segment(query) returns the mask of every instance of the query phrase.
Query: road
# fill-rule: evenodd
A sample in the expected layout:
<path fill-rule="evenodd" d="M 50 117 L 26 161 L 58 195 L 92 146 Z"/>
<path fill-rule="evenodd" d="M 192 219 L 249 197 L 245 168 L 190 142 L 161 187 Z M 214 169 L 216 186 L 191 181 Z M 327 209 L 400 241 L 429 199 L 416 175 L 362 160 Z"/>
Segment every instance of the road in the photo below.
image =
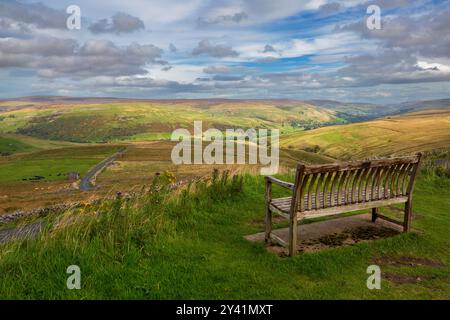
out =
<path fill-rule="evenodd" d="M 42 231 L 43 225 L 42 221 L 30 224 L 21 226 L 16 228 L 6 229 L 0 230 L 0 244 L 8 241 L 15 238 L 30 237 L 34 237 Z M 88 190 L 92 188 L 91 180 L 102 170 L 107 166 L 117 159 L 117 157 L 124 153 L 127 148 L 123 148 L 111 156 L 99 163 L 89 170 L 86 174 L 82 179 L 80 183 L 80 190 Z"/>
<path fill-rule="evenodd" d="M 119 151 L 108 158 L 99 163 L 89 170 L 81 180 L 80 183 L 79 189 L 83 191 L 84 191 L 88 190 L 92 188 L 92 184 L 91 182 L 92 180 L 98 173 L 117 159 L 117 157 L 124 153 L 126 150 L 126 148 L 124 148 Z"/>

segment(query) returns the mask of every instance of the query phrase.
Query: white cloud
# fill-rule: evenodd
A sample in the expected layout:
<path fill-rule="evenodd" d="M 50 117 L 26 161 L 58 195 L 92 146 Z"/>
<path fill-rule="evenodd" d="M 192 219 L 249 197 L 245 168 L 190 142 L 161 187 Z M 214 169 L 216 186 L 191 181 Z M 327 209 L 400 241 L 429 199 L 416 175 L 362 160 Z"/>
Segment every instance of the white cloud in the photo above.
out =
<path fill-rule="evenodd" d="M 450 73 L 450 65 L 447 65 L 439 63 L 431 63 L 424 61 L 418 61 L 417 64 L 417 66 L 425 70 L 433 70 L 442 72 L 446 73 Z"/>

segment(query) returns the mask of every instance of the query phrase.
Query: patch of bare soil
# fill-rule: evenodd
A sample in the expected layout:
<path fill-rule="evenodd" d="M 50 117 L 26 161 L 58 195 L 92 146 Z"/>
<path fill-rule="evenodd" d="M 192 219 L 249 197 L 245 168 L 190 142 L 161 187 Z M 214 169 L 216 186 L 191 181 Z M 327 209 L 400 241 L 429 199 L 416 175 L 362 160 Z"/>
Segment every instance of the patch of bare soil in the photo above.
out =
<path fill-rule="evenodd" d="M 391 237 L 397 235 L 399 232 L 393 229 L 381 226 L 376 227 L 366 226 L 356 227 L 358 228 L 346 229 L 341 233 L 337 233 L 326 235 L 319 238 L 310 240 L 305 242 L 300 245 L 302 251 L 312 251 L 326 247 L 334 247 L 346 245 L 352 245 L 362 241 L 374 240 L 377 239 Z"/>
<path fill-rule="evenodd" d="M 381 277 L 391 282 L 398 284 L 415 284 L 420 283 L 424 281 L 430 280 L 434 277 L 428 276 L 407 275 L 388 272 L 383 272 Z"/>
<path fill-rule="evenodd" d="M 352 239 L 356 243 L 365 240 L 373 240 L 375 239 L 391 237 L 400 233 L 398 231 L 384 226 L 380 227 L 365 226 L 361 227 L 344 231 L 350 234 Z"/>
<path fill-rule="evenodd" d="M 425 258 L 418 257 L 404 256 L 399 256 L 395 257 L 391 256 L 383 256 L 379 257 L 375 257 L 372 261 L 376 264 L 380 265 L 395 266 L 424 266 L 428 267 L 439 268 L 444 267 L 444 264 L 438 261 Z"/>
<path fill-rule="evenodd" d="M 336 233 L 335 234 L 322 236 L 315 241 L 323 245 L 331 247 L 337 246 L 341 246 L 342 245 L 349 240 L 348 234 L 344 233 L 340 234 Z"/>
<path fill-rule="evenodd" d="M 419 267 L 423 266 L 435 268 L 439 268 L 444 267 L 444 264 L 438 261 L 420 257 L 404 256 L 380 256 L 372 259 L 372 262 L 379 265 L 386 266 L 401 267 L 405 266 L 412 267 Z M 412 275 L 408 275 L 400 274 L 392 272 L 383 272 L 381 276 L 391 282 L 398 284 L 415 284 L 423 282 L 423 281 L 432 280 L 435 276 Z"/>

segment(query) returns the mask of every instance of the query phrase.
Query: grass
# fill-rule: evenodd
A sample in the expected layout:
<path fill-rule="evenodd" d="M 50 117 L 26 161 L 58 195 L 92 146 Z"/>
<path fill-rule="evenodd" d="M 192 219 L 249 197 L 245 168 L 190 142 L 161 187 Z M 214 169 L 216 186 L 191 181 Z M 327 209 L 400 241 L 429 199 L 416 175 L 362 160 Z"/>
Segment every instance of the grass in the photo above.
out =
<path fill-rule="evenodd" d="M 65 174 L 69 172 L 77 172 L 82 175 L 87 172 L 90 168 L 118 150 L 118 146 L 110 145 L 112 146 L 95 146 L 73 147 L 43 150 L 7 157 L 7 159 L 0 160 L 0 183 L 18 182 L 38 176 L 43 177 L 46 181 L 61 180 L 66 179 Z"/>
<path fill-rule="evenodd" d="M 367 157 L 403 154 L 447 148 L 450 144 L 450 112 L 447 108 L 442 110 L 430 110 L 389 117 L 368 122 L 329 127 L 286 135 L 280 139 L 280 146 L 289 149 L 316 149 L 317 154 L 338 159 L 359 159 Z"/>
<path fill-rule="evenodd" d="M 46 140 L 28 136 L 16 134 L 0 134 L 0 153 L 6 152 L 8 156 L 9 155 L 17 153 L 30 152 L 39 150 L 56 149 L 58 148 L 79 146 L 79 144 L 69 142 L 61 141 Z"/>
<path fill-rule="evenodd" d="M 50 220 L 47 230 L 35 240 L 27 240 L 6 244 L 0 248 L 0 294 L 2 298 L 43 299 L 133 298 L 156 299 L 400 299 L 447 299 L 450 293 L 448 285 L 450 277 L 448 246 L 450 180 L 431 174 L 420 176 L 415 193 L 414 212 L 421 212 L 421 219 L 414 221 L 413 227 L 423 231 L 417 234 L 404 234 L 391 238 L 313 253 L 304 253 L 292 258 L 281 258 L 267 251 L 263 245 L 244 240 L 243 236 L 263 230 L 263 201 L 264 187 L 262 177 L 246 175 L 242 183 L 236 178 L 215 176 L 210 183 L 201 182 L 190 187 L 189 191 L 165 191 L 164 176 L 150 185 L 144 196 L 129 200 L 116 200 L 70 212 L 55 220 Z M 366 268 L 379 256 L 409 256 L 429 258 L 445 264 L 440 268 L 425 267 L 381 267 L 385 271 L 417 275 L 426 279 L 418 284 L 395 284 L 383 279 L 381 290 L 368 290 L 366 286 Z M 81 267 L 82 290 L 67 290 L 65 285 L 67 277 L 66 268 L 73 263 Z"/>
<path fill-rule="evenodd" d="M 18 140 L 0 136 L 0 156 L 5 156 L 10 155 L 14 153 L 30 151 L 34 150 L 33 146 L 24 143 Z"/>

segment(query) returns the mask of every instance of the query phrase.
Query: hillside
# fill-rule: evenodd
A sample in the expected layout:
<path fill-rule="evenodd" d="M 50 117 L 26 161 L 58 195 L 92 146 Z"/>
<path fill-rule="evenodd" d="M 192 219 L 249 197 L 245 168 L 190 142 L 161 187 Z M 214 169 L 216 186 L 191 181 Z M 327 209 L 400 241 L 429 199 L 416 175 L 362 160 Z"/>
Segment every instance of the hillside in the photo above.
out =
<path fill-rule="evenodd" d="M 309 131 L 290 134 L 281 138 L 280 145 L 285 148 L 294 150 L 299 149 L 341 159 L 362 158 L 373 156 L 383 156 L 404 154 L 450 147 L 450 109 L 432 109 L 396 116 L 390 116 L 380 119 L 367 122 L 321 128 Z"/>
<path fill-rule="evenodd" d="M 28 97 L 9 100 L 0 100 L 0 134 L 18 134 L 48 140 L 55 140 L 87 143 L 93 143 L 117 141 L 139 141 L 168 139 L 172 131 L 178 128 L 191 128 L 195 120 L 202 120 L 205 128 L 214 127 L 222 130 L 226 128 L 279 128 L 283 134 L 312 129 L 337 124 L 342 124 L 369 120 L 392 114 L 397 114 L 405 111 L 426 109 L 433 105 L 443 106 L 447 100 L 442 100 L 423 102 L 412 102 L 407 104 L 384 106 L 366 103 L 346 103 L 324 100 L 299 101 L 291 100 L 237 100 L 221 99 L 199 100 L 153 100 L 97 98 L 45 97 Z"/>
<path fill-rule="evenodd" d="M 395 106 L 386 106 L 374 104 L 366 103 L 348 103 L 330 100 L 309 100 L 307 102 L 315 106 L 332 110 L 336 113 L 336 116 L 347 119 L 351 119 L 352 122 L 368 120 L 372 119 L 397 112 L 398 112 L 398 108 Z"/>
<path fill-rule="evenodd" d="M 4 111 L 0 113 L 0 133 L 15 133 L 45 139 L 79 142 L 105 142 L 119 140 L 151 140 L 169 138 L 172 131 L 178 128 L 191 128 L 195 120 L 202 120 L 205 128 L 214 127 L 219 129 L 240 127 L 245 128 L 279 128 L 284 132 L 289 132 L 301 125 L 343 122 L 331 111 L 315 107 L 301 102 L 290 102 L 244 101 L 209 101 L 209 103 L 192 101 L 156 102 L 126 102 L 122 101 L 113 103 L 61 104 L 57 103 L 20 105 L 17 101 L 0 103 Z"/>
<path fill-rule="evenodd" d="M 219 129 L 232 128 L 279 128 L 282 133 L 311 129 L 328 125 L 345 123 L 374 118 L 383 114 L 380 108 L 357 104 L 328 107 L 300 101 L 288 100 L 229 100 L 223 99 L 201 100 L 149 100 L 98 98 L 34 97 L 0 101 L 0 134 L 18 134 L 45 139 L 78 142 L 106 142 L 122 140 L 135 141 L 165 139 L 169 138 L 172 131 L 177 128 L 191 128 L 194 120 L 202 120 L 205 127 L 214 127 Z"/>
<path fill-rule="evenodd" d="M 436 100 L 414 101 L 391 105 L 385 106 L 388 108 L 392 108 L 394 112 L 399 113 L 417 112 L 418 111 L 434 109 L 450 109 L 450 99 L 438 99 Z"/>

